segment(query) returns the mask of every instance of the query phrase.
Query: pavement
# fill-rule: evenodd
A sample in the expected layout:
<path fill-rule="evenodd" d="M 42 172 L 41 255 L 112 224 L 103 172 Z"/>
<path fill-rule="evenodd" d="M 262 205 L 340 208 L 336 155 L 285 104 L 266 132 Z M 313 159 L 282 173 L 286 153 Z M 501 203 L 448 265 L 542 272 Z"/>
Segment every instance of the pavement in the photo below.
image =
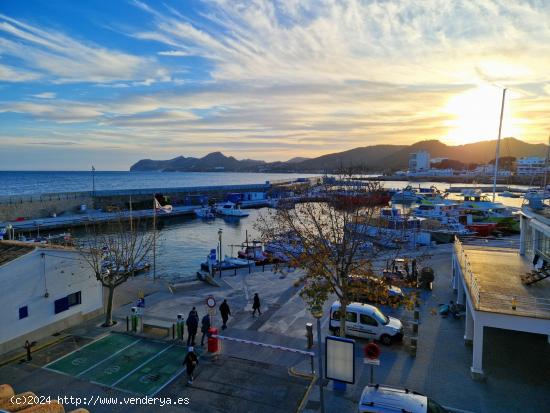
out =
<path fill-rule="evenodd" d="M 433 291 L 422 293 L 418 348 L 416 358 L 409 354 L 407 343 L 382 346 L 381 365 L 375 369 L 375 381 L 382 384 L 404 387 L 427 394 L 457 412 L 495 413 L 512 411 L 533 412 L 547 411 L 550 401 L 550 347 L 543 336 L 521 334 L 489 329 L 486 333 L 484 365 L 488 380 L 480 383 L 470 379 L 471 347 L 463 345 L 464 321 L 439 317 L 436 310 L 439 304 L 447 303 L 452 299 L 450 246 L 431 248 L 432 257 L 429 262 L 436 274 Z M 162 411 L 173 412 L 233 411 L 292 412 L 303 406 L 306 413 L 320 412 L 318 385 L 310 387 L 311 357 L 290 351 L 278 350 L 224 340 L 219 357 L 202 357 L 196 380 L 191 387 L 185 386 L 185 377 L 179 376 L 156 395 L 174 399 L 189 397 L 190 404 L 183 405 L 164 405 Z M 201 318 L 207 311 L 206 298 L 212 294 L 219 305 L 225 297 L 233 311 L 227 329 L 219 332 L 225 336 L 306 351 L 305 324 L 314 321 L 298 294 L 299 288 L 293 285 L 300 275 L 297 271 L 283 275 L 259 268 L 257 272 L 240 271 L 236 276 L 223 275 L 218 288 L 199 282 L 193 282 L 172 292 L 162 282 L 154 281 L 153 288 L 144 280 L 138 288 L 147 290 L 143 318 L 151 323 L 174 323 L 178 313 L 186 315 L 195 305 Z M 100 325 L 103 320 L 99 318 L 62 333 L 70 335 L 61 343 L 36 353 L 31 363 L 12 363 L 0 368 L 0 382 L 9 382 L 19 391 L 33 390 L 37 394 L 57 393 L 125 397 L 128 393 L 46 370 L 42 366 L 106 333 Z M 364 365 L 362 349 L 367 340 L 356 339 L 356 383 L 347 386 L 346 392 L 334 391 L 331 382 L 324 381 L 326 412 L 355 412 L 362 389 L 369 381 L 370 369 Z M 137 296 L 136 285 L 121 285 L 121 300 L 113 316 L 120 322 L 112 329 L 122 331 L 126 328 L 125 320 Z M 102 406 L 87 407 L 93 412 L 154 412 L 151 406 Z M 262 304 L 262 315 L 253 317 L 251 310 L 252 298 L 255 292 L 259 293 Z M 390 315 L 400 317 L 405 321 L 412 318 L 412 313 L 399 309 L 383 308 Z M 323 339 L 328 333 L 328 302 L 325 306 L 325 316 L 321 320 Z M 220 326 L 220 320 L 216 313 L 213 324 Z"/>

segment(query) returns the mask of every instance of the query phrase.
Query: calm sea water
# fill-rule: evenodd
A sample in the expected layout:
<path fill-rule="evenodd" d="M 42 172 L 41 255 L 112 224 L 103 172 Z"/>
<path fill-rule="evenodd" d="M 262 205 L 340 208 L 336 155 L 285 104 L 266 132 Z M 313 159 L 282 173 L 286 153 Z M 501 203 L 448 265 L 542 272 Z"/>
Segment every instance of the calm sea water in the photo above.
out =
<path fill-rule="evenodd" d="M 290 178 L 316 176 L 309 174 L 246 173 L 210 172 L 201 173 L 175 172 L 110 172 L 96 171 L 94 175 L 87 171 L 63 172 L 25 171 L 0 171 L 0 195 L 23 195 L 47 193 L 92 191 L 94 180 L 96 190 L 155 188 L 203 186 L 215 185 L 258 184 L 267 181 L 275 181 Z"/>

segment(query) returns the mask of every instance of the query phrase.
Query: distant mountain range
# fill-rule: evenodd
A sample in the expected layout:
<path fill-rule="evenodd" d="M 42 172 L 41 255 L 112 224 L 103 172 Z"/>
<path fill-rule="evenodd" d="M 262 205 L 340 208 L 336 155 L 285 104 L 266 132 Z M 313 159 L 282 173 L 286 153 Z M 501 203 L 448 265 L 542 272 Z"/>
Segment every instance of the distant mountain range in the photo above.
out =
<path fill-rule="evenodd" d="M 226 156 L 219 152 L 213 152 L 201 158 L 187 157 L 180 156 L 169 160 L 153 160 L 147 159 L 141 160 L 131 166 L 130 171 L 172 171 L 195 172 L 217 171 L 240 172 L 292 172 L 329 173 L 344 168 L 355 167 L 367 171 L 386 172 L 407 168 L 410 153 L 422 150 L 428 151 L 432 158 L 441 157 L 459 161 L 465 163 L 487 163 L 495 158 L 496 140 L 484 141 L 469 144 L 454 146 L 447 145 L 437 140 L 426 140 L 417 142 L 411 145 L 377 145 L 362 147 L 309 159 L 297 157 L 284 162 L 269 162 L 248 159 L 238 160 L 231 156 Z M 501 140 L 500 155 L 519 158 L 529 156 L 546 156 L 547 144 L 530 144 L 514 138 L 505 138 Z"/>

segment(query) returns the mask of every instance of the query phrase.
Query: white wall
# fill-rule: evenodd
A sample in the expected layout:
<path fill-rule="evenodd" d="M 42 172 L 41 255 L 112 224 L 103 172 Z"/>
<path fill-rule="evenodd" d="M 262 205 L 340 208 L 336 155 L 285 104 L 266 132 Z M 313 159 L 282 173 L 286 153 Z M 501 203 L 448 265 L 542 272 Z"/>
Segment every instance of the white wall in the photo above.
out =
<path fill-rule="evenodd" d="M 9 351 L 6 347 L 1 345 L 18 337 L 22 338 L 21 347 L 27 336 L 36 339 L 36 331 L 42 329 L 45 334 L 52 334 L 43 328 L 54 324 L 67 328 L 82 321 L 85 315 L 103 309 L 102 288 L 89 267 L 76 251 L 57 249 L 38 248 L 27 254 L 0 266 L 0 302 L 2 306 L 0 313 L 0 350 Z M 55 315 L 54 302 L 58 299 L 81 290 L 81 304 L 71 307 L 67 310 Z M 19 320 L 19 307 L 28 306 L 28 317 Z M 44 297 L 47 288 L 48 297 Z M 68 323 L 62 322 L 69 319 Z"/>

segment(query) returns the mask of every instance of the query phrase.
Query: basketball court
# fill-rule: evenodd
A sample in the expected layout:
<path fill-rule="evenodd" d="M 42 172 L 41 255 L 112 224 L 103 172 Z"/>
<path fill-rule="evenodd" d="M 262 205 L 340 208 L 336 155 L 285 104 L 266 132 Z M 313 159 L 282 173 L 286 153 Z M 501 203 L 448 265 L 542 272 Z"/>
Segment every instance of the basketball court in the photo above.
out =
<path fill-rule="evenodd" d="M 149 396 L 155 395 L 184 372 L 183 362 L 188 348 L 166 342 L 141 338 L 123 334 L 111 333 L 84 346 L 44 366 L 45 369 L 92 382 L 101 385 L 127 392 Z M 200 348 L 196 352 L 200 356 Z"/>

